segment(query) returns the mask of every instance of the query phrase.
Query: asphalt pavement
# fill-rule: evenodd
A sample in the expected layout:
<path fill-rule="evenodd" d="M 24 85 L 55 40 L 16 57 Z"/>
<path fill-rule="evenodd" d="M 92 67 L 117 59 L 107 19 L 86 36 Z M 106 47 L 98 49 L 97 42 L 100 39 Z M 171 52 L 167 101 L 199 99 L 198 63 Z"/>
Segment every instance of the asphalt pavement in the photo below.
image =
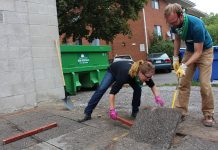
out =
<path fill-rule="evenodd" d="M 168 85 L 177 84 L 177 78 L 175 74 L 174 70 L 171 71 L 173 72 L 167 73 L 164 71 L 157 71 L 155 75 L 153 76 L 153 80 L 154 80 L 156 85 L 160 86 L 164 85 Z"/>
<path fill-rule="evenodd" d="M 74 105 L 74 110 L 67 110 L 62 100 L 40 103 L 38 107 L 9 114 L 0 114 L 0 138 L 1 140 L 0 149 L 7 150 L 18 150 L 22 149 L 33 150 L 83 150 L 98 150 L 102 149 L 111 150 L 123 150 L 140 149 L 144 150 L 155 149 L 148 143 L 137 141 L 129 136 L 131 128 L 117 121 L 111 120 L 108 116 L 108 109 L 109 105 L 108 98 L 108 90 L 93 113 L 92 119 L 83 123 L 78 123 L 77 120 L 82 118 L 84 109 L 89 99 L 94 91 L 80 91 L 74 96 L 70 97 Z M 218 150 L 218 125 L 216 124 L 211 128 L 203 126 L 201 122 L 202 117 L 201 108 L 201 99 L 199 87 L 192 87 L 189 108 L 189 116 L 177 126 L 172 142 L 169 149 L 172 150 L 202 150 L 206 149 L 211 150 Z M 126 85 L 116 96 L 116 108 L 120 116 L 133 121 L 130 116 L 131 112 L 131 107 L 132 89 Z M 164 85 L 168 77 L 170 82 L 176 83 L 176 78 L 170 77 L 168 76 L 174 73 L 161 74 L 161 73 L 154 76 L 154 80 L 159 86 L 160 95 L 166 100 L 166 105 L 163 107 L 170 108 L 172 100 L 172 96 L 176 86 L 161 86 L 160 82 Z M 2 140 L 15 135 L 38 128 L 49 123 L 57 123 L 58 126 L 39 133 L 13 142 L 8 144 L 3 144 Z M 145 86 L 142 89 L 143 94 L 142 94 L 140 110 L 148 106 L 157 107 L 153 100 L 154 99 L 151 90 Z M 215 120 L 218 117 L 216 110 L 218 110 L 218 87 L 213 88 L 215 99 Z"/>

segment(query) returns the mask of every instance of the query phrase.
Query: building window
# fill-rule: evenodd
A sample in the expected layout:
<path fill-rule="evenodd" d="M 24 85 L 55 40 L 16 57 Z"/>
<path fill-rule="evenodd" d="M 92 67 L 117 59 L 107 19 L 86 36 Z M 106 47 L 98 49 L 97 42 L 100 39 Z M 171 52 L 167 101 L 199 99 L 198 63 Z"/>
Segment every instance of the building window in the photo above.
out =
<path fill-rule="evenodd" d="M 154 33 L 158 36 L 162 36 L 162 31 L 161 26 L 157 25 L 156 25 L 154 27 Z"/>
<path fill-rule="evenodd" d="M 152 8 L 157 9 L 159 9 L 159 0 L 152 0 Z"/>

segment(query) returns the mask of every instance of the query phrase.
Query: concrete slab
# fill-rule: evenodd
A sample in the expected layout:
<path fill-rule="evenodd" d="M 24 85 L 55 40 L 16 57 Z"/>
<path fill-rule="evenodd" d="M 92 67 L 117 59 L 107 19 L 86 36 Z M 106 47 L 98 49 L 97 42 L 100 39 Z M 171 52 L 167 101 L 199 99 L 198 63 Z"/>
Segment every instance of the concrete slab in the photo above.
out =
<path fill-rule="evenodd" d="M 58 116 L 51 116 L 49 117 L 45 117 L 35 120 L 32 119 L 32 120 L 27 123 L 24 123 L 18 124 L 20 128 L 21 127 L 25 130 L 29 130 L 34 129 L 40 127 L 49 123 L 56 122 L 58 126 L 54 128 L 41 132 L 37 134 L 35 134 L 35 138 L 36 137 L 44 141 L 46 141 L 50 139 L 55 138 L 59 136 L 67 133 L 70 132 L 74 131 L 85 126 L 86 125 L 80 124 L 78 122 L 70 120 L 70 119 Z"/>
<path fill-rule="evenodd" d="M 84 95 L 80 95 L 76 98 L 79 99 L 79 100 L 72 99 L 73 104 L 74 102 L 75 108 L 71 110 L 66 109 L 66 108 L 63 103 L 61 99 L 61 101 L 57 101 L 54 103 L 44 103 L 37 109 L 41 109 L 42 111 L 46 111 L 53 114 L 69 118 L 76 121 L 76 120 L 80 119 L 84 117 L 84 110 L 87 105 L 85 101 L 84 103 L 84 100 L 79 101 L 82 98 L 80 97 L 85 97 L 83 96 L 87 94 L 84 93 Z M 96 107 L 92 114 L 92 117 L 95 118 L 103 116 L 108 116 L 107 110 L 108 112 L 108 106 L 107 108 L 104 103 L 103 106 L 105 107 L 99 107 L 100 104 Z"/>
<path fill-rule="evenodd" d="M 58 124 L 58 127 L 53 128 L 39 133 L 32 136 L 33 137 L 28 137 L 9 144 L 16 148 L 16 143 L 21 143 L 18 145 L 22 145 L 22 149 L 26 148 L 44 141 L 46 141 L 50 139 L 55 138 L 59 136 L 76 130 L 85 126 L 87 126 L 83 124 L 79 124 L 78 122 L 72 120 L 65 117 L 55 115 L 46 111 L 44 111 L 41 109 L 31 109 L 31 110 L 20 112 L 5 116 L 3 118 L 8 120 L 2 121 L 0 127 L 3 127 L 7 125 L 7 123 L 13 125 L 10 127 L 7 128 L 9 129 L 2 131 L 1 137 L 7 133 L 11 135 L 11 136 L 15 134 L 16 133 L 20 133 L 17 131 L 26 131 L 35 129 L 45 125 L 48 124 L 55 122 Z"/>
<path fill-rule="evenodd" d="M 40 110 L 45 112 L 52 113 L 54 115 L 70 119 L 70 120 L 77 121 L 79 119 L 83 118 L 84 116 L 84 109 L 80 109 L 78 108 L 71 110 L 65 109 L 65 107 L 63 106 L 55 106 L 52 108 L 53 107 L 49 108 L 51 107 L 47 108 L 40 108 Z"/>
<path fill-rule="evenodd" d="M 126 137 L 122 139 L 115 143 L 110 146 L 110 149 L 117 150 L 130 150 L 128 149 L 137 150 L 152 150 L 152 146 L 148 144 L 141 142 L 137 142 L 134 140 Z"/>
<path fill-rule="evenodd" d="M 8 128 L 6 127 L 11 126 L 9 122 L 6 120 L 2 118 L 0 118 L 0 131 L 3 130 L 5 129 L 3 128 Z"/>
<path fill-rule="evenodd" d="M 114 127 L 118 127 L 124 129 L 129 130 L 131 129 L 127 126 L 118 121 L 113 120 L 108 117 L 104 118 L 106 117 L 102 117 L 100 118 L 94 118 L 91 120 L 84 122 L 83 124 L 94 127 L 100 129 L 106 130 L 110 130 L 114 128 Z"/>
<path fill-rule="evenodd" d="M 212 127 L 205 127 L 201 122 L 201 118 L 196 118 L 189 116 L 186 119 L 186 120 L 179 124 L 176 132 L 182 135 L 188 135 L 197 137 L 202 138 L 209 141 L 214 141 L 218 142 L 218 124 L 216 124 Z"/>
<path fill-rule="evenodd" d="M 30 109 L 28 110 L 19 112 L 10 114 L 11 115 L 5 116 L 4 115 L 4 119 L 9 120 L 11 121 L 9 122 L 11 122 L 18 125 L 19 124 L 28 123 L 34 120 L 36 120 L 46 117 L 53 116 L 53 114 L 48 112 L 45 113 L 44 111 L 41 111 L 37 109 Z"/>
<path fill-rule="evenodd" d="M 218 148 L 218 142 L 214 142 L 203 140 L 205 139 L 198 138 L 191 136 L 187 136 L 185 137 L 184 137 L 180 143 L 180 144 L 175 145 L 170 148 L 170 150 L 217 150 Z"/>
<path fill-rule="evenodd" d="M 119 137 L 122 137 L 128 134 L 128 133 L 129 132 L 124 129 L 119 128 L 115 127 L 111 130 L 105 130 L 99 129 L 92 127 L 88 126 L 75 131 L 50 140 L 46 142 L 48 142 L 48 143 L 56 146 L 62 149 L 86 149 L 88 150 L 92 149 L 94 150 L 107 149 L 118 139 L 119 141 Z"/>
<path fill-rule="evenodd" d="M 141 110 L 137 116 L 134 124 L 130 131 L 129 137 L 136 140 L 138 142 L 144 142 L 152 145 L 160 149 L 167 149 L 170 147 L 178 122 L 180 121 L 181 113 L 176 110 L 177 109 L 163 108 L 154 108 L 154 107 L 150 109 Z"/>
<path fill-rule="evenodd" d="M 3 144 L 2 140 L 9 137 L 13 136 L 19 133 L 22 133 L 18 130 L 17 130 L 16 126 L 7 121 L 3 119 L 0 119 L 0 149 L 5 150 L 19 150 L 24 148 L 27 147 L 37 144 L 38 144 L 38 142 L 30 137 L 29 137 L 16 141 L 15 142 L 4 145 Z"/>
<path fill-rule="evenodd" d="M 60 148 L 58 148 L 45 142 L 39 144 L 23 149 L 26 150 L 60 150 Z"/>
<path fill-rule="evenodd" d="M 97 107 L 93 113 L 92 115 L 92 119 L 88 121 L 81 123 L 83 124 L 94 127 L 98 128 L 107 129 L 113 128 L 115 126 L 119 126 L 127 129 L 129 128 L 117 121 L 114 121 L 109 118 L 107 109 Z M 63 104 L 61 104 L 62 102 L 57 105 L 53 105 L 53 107 L 44 107 L 47 109 L 40 108 L 42 112 L 43 111 L 47 111 L 53 114 L 63 117 L 71 119 L 75 121 L 79 121 L 78 120 L 83 118 L 84 116 L 84 108 L 80 109 L 77 108 L 70 111 L 64 108 Z M 130 119 L 130 112 L 126 111 L 120 111 L 120 109 L 117 109 L 119 114 L 128 119 Z"/>

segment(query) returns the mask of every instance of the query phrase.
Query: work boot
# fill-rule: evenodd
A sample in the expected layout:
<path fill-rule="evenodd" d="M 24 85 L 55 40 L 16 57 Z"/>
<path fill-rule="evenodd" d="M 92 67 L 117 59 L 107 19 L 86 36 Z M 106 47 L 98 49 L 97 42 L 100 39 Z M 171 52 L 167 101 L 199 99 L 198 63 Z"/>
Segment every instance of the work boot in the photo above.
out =
<path fill-rule="evenodd" d="M 213 116 L 204 116 L 204 118 L 202 120 L 203 125 L 207 127 L 213 127 L 211 126 L 215 125 L 215 121 Z"/>
<path fill-rule="evenodd" d="M 85 114 L 84 118 L 77 121 L 80 123 L 84 122 L 88 120 L 91 120 L 91 115 L 89 115 Z"/>
<path fill-rule="evenodd" d="M 132 112 L 131 117 L 135 119 L 137 115 L 138 112 Z"/>

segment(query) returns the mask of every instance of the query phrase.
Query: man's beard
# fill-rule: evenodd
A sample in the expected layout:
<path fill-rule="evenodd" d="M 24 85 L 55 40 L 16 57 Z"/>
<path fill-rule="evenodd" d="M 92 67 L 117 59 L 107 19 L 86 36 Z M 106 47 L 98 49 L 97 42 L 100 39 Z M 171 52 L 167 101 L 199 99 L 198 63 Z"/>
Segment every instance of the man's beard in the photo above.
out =
<path fill-rule="evenodd" d="M 180 24 L 175 27 L 177 28 L 181 28 L 183 26 L 183 22 L 180 23 Z"/>

